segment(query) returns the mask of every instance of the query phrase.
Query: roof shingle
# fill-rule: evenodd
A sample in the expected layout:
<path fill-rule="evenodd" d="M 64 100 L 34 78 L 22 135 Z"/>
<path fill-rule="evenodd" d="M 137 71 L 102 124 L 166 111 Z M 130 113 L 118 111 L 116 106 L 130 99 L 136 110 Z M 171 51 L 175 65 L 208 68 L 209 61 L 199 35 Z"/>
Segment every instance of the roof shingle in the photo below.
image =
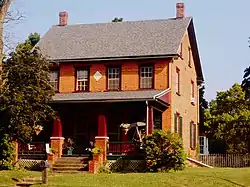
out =
<path fill-rule="evenodd" d="M 135 21 L 131 21 L 115 23 L 81 24 L 61 26 L 53 26 L 38 43 L 38 46 L 44 55 L 48 56 L 52 60 L 58 60 L 65 59 L 63 60 L 78 59 L 91 59 L 124 57 L 166 55 L 175 55 L 186 30 L 192 18 L 187 17 L 182 19 L 174 19 L 176 18 L 161 20 Z"/>

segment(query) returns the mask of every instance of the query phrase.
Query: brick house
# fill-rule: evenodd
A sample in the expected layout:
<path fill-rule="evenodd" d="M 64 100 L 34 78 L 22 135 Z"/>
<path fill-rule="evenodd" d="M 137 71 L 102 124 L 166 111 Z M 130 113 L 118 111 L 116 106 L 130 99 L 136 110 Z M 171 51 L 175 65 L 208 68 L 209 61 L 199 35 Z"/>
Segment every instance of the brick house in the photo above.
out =
<path fill-rule="evenodd" d="M 130 21 L 114 23 L 80 24 L 68 25 L 68 12 L 59 13 L 59 25 L 53 26 L 39 41 L 38 46 L 43 54 L 51 60 L 51 83 L 57 93 L 53 98 L 52 105 L 58 112 L 59 125 L 54 125 L 54 129 L 48 129 L 43 135 L 51 140 L 52 146 L 59 147 L 59 156 L 61 156 L 63 139 L 69 137 L 75 139 L 75 147 L 74 154 L 82 153 L 87 146 L 88 142 L 98 135 L 98 120 L 100 116 L 105 119 L 107 126 L 107 134 L 110 142 L 130 140 L 131 134 L 124 135 L 120 127 L 121 123 L 146 122 L 145 130 L 148 135 L 155 129 L 169 130 L 178 133 L 183 139 L 185 149 L 189 156 L 195 157 L 198 138 L 199 110 L 199 86 L 204 81 L 192 17 L 184 17 L 184 3 L 177 3 L 176 18 L 158 20 Z"/>

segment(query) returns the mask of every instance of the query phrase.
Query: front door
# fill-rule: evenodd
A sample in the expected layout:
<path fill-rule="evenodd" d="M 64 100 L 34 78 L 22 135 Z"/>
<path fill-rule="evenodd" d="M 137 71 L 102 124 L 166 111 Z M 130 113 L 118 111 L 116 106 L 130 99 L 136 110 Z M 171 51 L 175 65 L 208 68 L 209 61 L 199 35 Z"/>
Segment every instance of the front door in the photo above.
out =
<path fill-rule="evenodd" d="M 81 154 L 85 152 L 85 150 L 88 146 L 88 128 L 89 126 L 88 121 L 86 115 L 85 115 L 78 113 L 77 115 L 76 113 L 74 128 L 74 135 L 75 145 L 74 154 Z"/>

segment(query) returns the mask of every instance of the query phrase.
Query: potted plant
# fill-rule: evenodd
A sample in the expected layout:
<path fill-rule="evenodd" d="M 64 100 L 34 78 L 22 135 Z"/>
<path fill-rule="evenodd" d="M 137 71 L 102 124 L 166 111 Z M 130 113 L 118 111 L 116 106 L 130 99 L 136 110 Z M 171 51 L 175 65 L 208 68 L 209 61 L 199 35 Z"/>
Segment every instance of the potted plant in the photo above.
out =
<path fill-rule="evenodd" d="M 69 138 L 67 138 L 64 143 L 63 146 L 63 148 L 67 155 L 72 155 L 72 153 L 74 149 L 74 143 L 73 139 Z"/>
<path fill-rule="evenodd" d="M 123 123 L 120 125 L 121 129 L 122 127 L 125 132 L 126 135 L 131 125 L 128 123 Z"/>

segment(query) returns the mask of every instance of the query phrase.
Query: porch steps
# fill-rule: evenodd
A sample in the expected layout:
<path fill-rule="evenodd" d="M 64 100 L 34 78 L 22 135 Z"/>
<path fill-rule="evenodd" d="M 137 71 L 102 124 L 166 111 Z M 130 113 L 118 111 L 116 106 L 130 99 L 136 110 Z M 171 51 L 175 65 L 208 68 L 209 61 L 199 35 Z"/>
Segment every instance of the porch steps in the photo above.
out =
<path fill-rule="evenodd" d="M 53 172 L 64 173 L 72 173 L 83 172 L 87 172 L 88 170 L 88 165 L 89 157 L 87 156 L 83 156 L 85 157 L 63 157 L 56 161 L 54 165 L 52 166 L 52 170 Z"/>

